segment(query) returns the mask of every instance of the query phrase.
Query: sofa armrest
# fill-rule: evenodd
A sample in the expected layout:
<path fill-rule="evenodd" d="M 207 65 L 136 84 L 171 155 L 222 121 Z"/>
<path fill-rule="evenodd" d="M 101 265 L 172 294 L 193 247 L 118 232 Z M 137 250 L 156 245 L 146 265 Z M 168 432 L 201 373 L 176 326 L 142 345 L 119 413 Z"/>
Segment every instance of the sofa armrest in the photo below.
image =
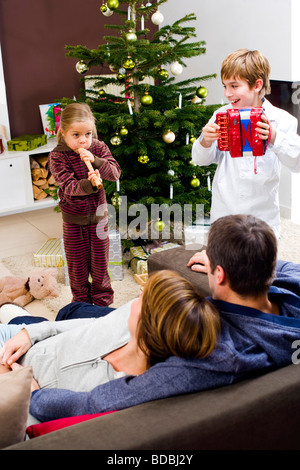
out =
<path fill-rule="evenodd" d="M 148 272 L 149 274 L 155 271 L 166 269 L 174 270 L 190 281 L 202 295 L 207 296 L 212 295 L 209 287 L 207 274 L 192 271 L 190 267 L 186 266 L 190 259 L 198 250 L 188 250 L 182 246 L 180 247 L 171 249 L 151 254 L 148 258 Z M 201 248 L 205 250 L 205 247 Z"/>

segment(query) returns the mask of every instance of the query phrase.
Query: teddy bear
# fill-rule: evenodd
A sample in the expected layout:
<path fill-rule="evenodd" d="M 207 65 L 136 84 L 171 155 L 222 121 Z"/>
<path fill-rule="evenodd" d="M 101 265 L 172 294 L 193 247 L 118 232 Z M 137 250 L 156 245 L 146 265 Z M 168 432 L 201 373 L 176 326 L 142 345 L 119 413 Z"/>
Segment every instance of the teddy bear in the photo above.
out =
<path fill-rule="evenodd" d="M 35 299 L 43 299 L 47 298 L 50 299 L 58 296 L 58 289 L 56 277 L 58 271 L 54 268 L 45 269 L 37 268 L 30 272 L 27 278 L 19 276 L 6 276 L 0 279 L 0 306 L 4 303 L 13 303 L 23 307 Z"/>

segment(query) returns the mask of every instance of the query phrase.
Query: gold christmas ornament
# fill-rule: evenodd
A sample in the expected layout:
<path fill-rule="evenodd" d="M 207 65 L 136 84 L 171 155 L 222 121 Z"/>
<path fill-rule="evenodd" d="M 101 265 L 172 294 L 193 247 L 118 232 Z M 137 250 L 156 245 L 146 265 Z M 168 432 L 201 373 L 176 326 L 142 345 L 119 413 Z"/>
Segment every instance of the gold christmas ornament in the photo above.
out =
<path fill-rule="evenodd" d="M 158 219 L 156 223 L 155 221 L 154 227 L 156 231 L 160 232 L 164 229 L 165 225 L 165 223 L 160 219 Z"/>
<path fill-rule="evenodd" d="M 200 181 L 194 174 L 193 178 L 190 183 L 193 188 L 196 188 L 200 186 Z"/>
<path fill-rule="evenodd" d="M 196 141 L 196 137 L 193 135 L 191 135 L 190 140 L 191 143 L 194 143 Z"/>
<path fill-rule="evenodd" d="M 110 143 L 115 146 L 117 146 L 121 144 L 122 142 L 122 141 L 119 135 L 117 134 L 115 135 L 110 139 Z"/>
<path fill-rule="evenodd" d="M 175 138 L 175 135 L 173 131 L 169 130 L 163 133 L 162 138 L 166 143 L 170 143 L 174 142 Z"/>
<path fill-rule="evenodd" d="M 165 80 L 168 79 L 169 75 L 168 71 L 165 69 L 160 69 L 158 72 L 158 74 L 160 78 Z"/>
<path fill-rule="evenodd" d="M 112 205 L 116 207 L 120 206 L 122 202 L 122 199 L 118 192 L 115 192 L 112 198 L 111 199 Z"/>
<path fill-rule="evenodd" d="M 105 94 L 105 90 L 103 89 L 99 89 L 98 94 L 100 95 L 98 96 L 103 96 Z"/>
<path fill-rule="evenodd" d="M 85 62 L 81 60 L 82 61 L 77 62 L 75 68 L 76 66 L 76 71 L 81 74 L 83 74 L 87 72 L 89 68 L 87 64 Z"/>
<path fill-rule="evenodd" d="M 119 6 L 119 1 L 117 0 L 107 0 L 106 5 L 107 3 L 107 7 L 111 10 L 114 10 L 118 8 Z"/>
<path fill-rule="evenodd" d="M 129 30 L 127 34 L 126 35 L 126 40 L 128 43 L 132 43 L 136 41 L 137 41 L 137 36 L 133 30 Z"/>
<path fill-rule="evenodd" d="M 129 129 L 125 128 L 125 126 L 122 126 L 121 130 L 120 128 L 120 133 L 122 136 L 126 136 L 128 134 L 128 130 Z"/>
<path fill-rule="evenodd" d="M 142 105 L 147 106 L 151 105 L 153 103 L 153 99 L 151 95 L 150 96 L 148 92 L 145 92 L 144 96 L 141 97 L 141 101 Z"/>
<path fill-rule="evenodd" d="M 135 66 L 135 62 L 131 59 L 133 58 L 129 57 L 123 62 L 123 66 L 127 71 L 127 69 L 130 70 L 134 68 Z"/>
<path fill-rule="evenodd" d="M 100 11 L 103 13 L 107 11 L 107 5 L 103 4 L 100 6 Z"/>
<path fill-rule="evenodd" d="M 150 158 L 146 155 L 141 155 L 138 157 L 138 161 L 143 164 L 144 164 L 148 163 L 149 159 Z"/>
<path fill-rule="evenodd" d="M 126 74 L 123 74 L 119 72 L 118 74 L 117 72 L 117 79 L 122 82 L 124 82 L 126 79 Z"/>
<path fill-rule="evenodd" d="M 207 96 L 208 92 L 208 91 L 204 86 L 202 86 L 198 88 L 197 87 L 196 94 L 199 98 L 205 98 Z"/>

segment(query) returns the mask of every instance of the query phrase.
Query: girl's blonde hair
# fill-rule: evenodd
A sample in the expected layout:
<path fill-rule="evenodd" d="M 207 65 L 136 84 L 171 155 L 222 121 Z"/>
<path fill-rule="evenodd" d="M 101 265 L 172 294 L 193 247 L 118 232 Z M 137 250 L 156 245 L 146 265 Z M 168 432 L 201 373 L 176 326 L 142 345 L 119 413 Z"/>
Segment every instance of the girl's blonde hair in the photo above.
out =
<path fill-rule="evenodd" d="M 177 356 L 185 358 L 201 358 L 209 355 L 216 345 L 220 327 L 220 318 L 217 310 L 205 297 L 198 293 L 192 284 L 177 273 L 170 270 L 161 270 L 151 275 L 148 280 L 143 292 L 141 314 L 138 326 L 138 345 L 147 357 L 149 367 L 172 356 Z"/>
<path fill-rule="evenodd" d="M 261 99 L 266 94 L 270 94 L 271 92 L 269 77 L 271 69 L 269 62 L 260 51 L 256 50 L 240 49 L 230 54 L 223 62 L 221 69 L 221 77 L 222 81 L 232 79 L 230 78 L 246 80 L 250 88 L 254 87 L 257 80 L 260 79 L 263 81 L 263 85 L 260 94 Z"/>
<path fill-rule="evenodd" d="M 92 112 L 90 107 L 85 103 L 79 103 L 75 102 L 77 103 L 72 103 L 66 106 L 61 113 L 60 120 L 60 125 L 57 134 L 57 139 L 58 143 L 63 143 L 64 139 L 62 133 L 67 131 L 70 126 L 71 125 L 76 122 L 84 122 L 90 120 L 93 124 L 93 137 L 96 138 L 97 136 L 97 132 L 95 122 L 95 118 Z"/>

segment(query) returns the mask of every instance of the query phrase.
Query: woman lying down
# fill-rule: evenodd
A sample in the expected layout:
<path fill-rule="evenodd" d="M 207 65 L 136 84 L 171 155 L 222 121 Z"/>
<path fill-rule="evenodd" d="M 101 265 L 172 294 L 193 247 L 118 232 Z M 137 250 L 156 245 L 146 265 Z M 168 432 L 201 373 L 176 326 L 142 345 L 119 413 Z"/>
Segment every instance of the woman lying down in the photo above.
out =
<path fill-rule="evenodd" d="M 0 325 L 4 337 L 11 337 L 0 350 L 0 359 L 4 371 L 11 367 L 32 366 L 34 376 L 30 409 L 30 414 L 41 422 L 64 417 L 118 410 L 156 399 L 189 392 L 200 388 L 198 383 L 194 384 L 194 375 L 201 362 L 197 359 L 207 357 L 216 345 L 220 328 L 220 320 L 218 312 L 213 304 L 200 295 L 189 282 L 174 272 L 165 270 L 158 272 L 149 277 L 142 296 L 102 317 L 94 319 L 81 319 L 51 322 L 46 321 L 27 325 Z"/>

